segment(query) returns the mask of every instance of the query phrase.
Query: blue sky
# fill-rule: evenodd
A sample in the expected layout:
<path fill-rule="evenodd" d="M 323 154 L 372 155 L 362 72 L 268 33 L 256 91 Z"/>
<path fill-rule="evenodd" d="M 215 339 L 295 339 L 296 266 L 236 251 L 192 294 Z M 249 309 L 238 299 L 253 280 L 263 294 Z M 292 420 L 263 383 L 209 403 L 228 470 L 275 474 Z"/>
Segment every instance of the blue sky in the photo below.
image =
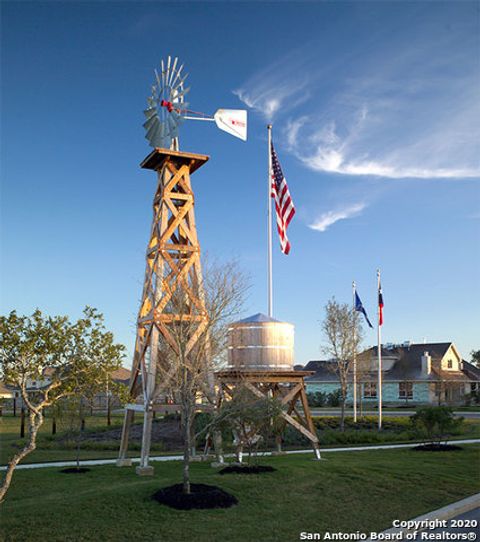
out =
<path fill-rule="evenodd" d="M 475 2 L 250 2 L 180 3 L 138 2 L 2 2 L 2 102 L 1 145 L 2 211 L 1 311 L 31 312 L 36 306 L 50 314 L 65 313 L 77 318 L 86 303 L 100 308 L 118 340 L 133 348 L 155 180 L 152 172 L 139 169 L 139 162 L 150 152 L 142 127 L 142 114 L 159 60 L 172 53 L 185 62 L 191 87 L 188 100 L 193 109 L 212 113 L 219 107 L 249 109 L 249 137 L 246 144 L 204 123 L 187 122 L 180 131 L 181 149 L 211 155 L 211 161 L 193 176 L 199 234 L 203 252 L 220 259 L 237 258 L 253 282 L 245 313 L 266 312 L 266 122 L 272 121 L 275 144 L 297 211 L 288 231 L 293 248 L 289 256 L 282 255 L 274 238 L 275 317 L 296 324 L 296 359 L 300 364 L 321 356 L 321 321 L 326 301 L 332 296 L 349 303 L 353 278 L 371 318 L 375 314 L 377 266 L 381 268 L 385 305 L 384 342 L 455 341 L 464 357 L 480 346 L 479 322 L 480 220 L 480 130 L 479 7 Z M 375 332 L 366 333 L 365 345 L 375 344 Z"/>

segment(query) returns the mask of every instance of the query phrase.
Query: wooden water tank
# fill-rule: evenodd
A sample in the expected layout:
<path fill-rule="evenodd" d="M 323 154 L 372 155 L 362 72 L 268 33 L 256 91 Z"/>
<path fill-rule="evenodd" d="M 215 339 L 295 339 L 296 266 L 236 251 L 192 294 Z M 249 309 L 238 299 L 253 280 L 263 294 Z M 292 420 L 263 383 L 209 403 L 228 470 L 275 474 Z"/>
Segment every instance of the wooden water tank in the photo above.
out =
<path fill-rule="evenodd" d="M 230 325 L 228 332 L 228 357 L 227 368 L 239 370 L 272 371 L 293 370 L 294 358 L 294 326 L 289 323 L 279 321 L 259 313 Z"/>

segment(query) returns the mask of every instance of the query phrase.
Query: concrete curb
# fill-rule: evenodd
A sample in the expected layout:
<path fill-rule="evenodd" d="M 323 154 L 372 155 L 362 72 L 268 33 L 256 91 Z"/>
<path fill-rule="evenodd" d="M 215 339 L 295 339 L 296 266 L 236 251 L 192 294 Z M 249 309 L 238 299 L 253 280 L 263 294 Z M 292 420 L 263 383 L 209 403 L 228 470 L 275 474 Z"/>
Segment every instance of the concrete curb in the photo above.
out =
<path fill-rule="evenodd" d="M 370 451 L 409 448 L 417 446 L 421 443 L 415 442 L 416 443 L 366 446 L 330 448 L 320 450 L 322 454 L 336 452 L 347 452 Z M 55 462 L 21 464 L 16 467 L 17 470 L 25 469 L 65 467 L 75 466 L 77 461 L 59 461 Z M 116 464 L 117 460 L 115 457 L 110 459 L 81 460 L 81 466 L 90 466 Z M 169 456 L 155 456 L 149 458 L 150 462 L 178 461 L 183 460 L 183 456 L 179 455 L 173 455 Z M 476 444 L 480 443 L 480 439 L 466 439 L 463 440 L 448 441 L 455 444 Z M 312 449 L 290 450 L 284 453 L 288 455 L 293 454 L 309 454 L 313 453 Z M 139 463 L 141 458 L 131 458 L 132 463 Z M 0 472 L 7 470 L 7 465 L 0 466 Z M 273 452 L 267 452 L 260 455 L 271 456 Z M 235 457 L 234 454 L 228 454 L 224 457 L 230 458 Z"/>
<path fill-rule="evenodd" d="M 463 514 L 480 507 L 480 492 L 471 496 L 458 501 L 436 510 L 432 511 L 407 521 L 418 522 L 436 520 L 449 520 L 459 515 Z M 406 534 L 411 533 L 417 530 L 422 532 L 426 528 L 415 529 L 414 527 L 410 528 L 392 527 L 382 532 L 383 535 L 397 534 L 401 533 L 401 538 L 404 539 Z M 371 542 L 372 538 L 368 538 L 365 542 Z M 388 541 L 388 536 L 386 538 Z"/>

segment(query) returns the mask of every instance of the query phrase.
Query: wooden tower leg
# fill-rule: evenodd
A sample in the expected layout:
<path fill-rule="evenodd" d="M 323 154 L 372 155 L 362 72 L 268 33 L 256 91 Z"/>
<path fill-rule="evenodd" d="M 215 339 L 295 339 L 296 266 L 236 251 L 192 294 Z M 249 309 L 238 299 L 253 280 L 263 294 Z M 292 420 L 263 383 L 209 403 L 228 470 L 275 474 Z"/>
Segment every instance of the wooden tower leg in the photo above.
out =
<path fill-rule="evenodd" d="M 128 444 L 130 428 L 133 423 L 134 417 L 134 411 L 132 410 L 126 409 L 125 412 L 124 422 L 122 430 L 121 441 L 120 447 L 119 456 L 117 460 L 117 466 L 122 467 L 127 466 L 131 466 L 132 462 L 130 458 L 127 458 Z"/>

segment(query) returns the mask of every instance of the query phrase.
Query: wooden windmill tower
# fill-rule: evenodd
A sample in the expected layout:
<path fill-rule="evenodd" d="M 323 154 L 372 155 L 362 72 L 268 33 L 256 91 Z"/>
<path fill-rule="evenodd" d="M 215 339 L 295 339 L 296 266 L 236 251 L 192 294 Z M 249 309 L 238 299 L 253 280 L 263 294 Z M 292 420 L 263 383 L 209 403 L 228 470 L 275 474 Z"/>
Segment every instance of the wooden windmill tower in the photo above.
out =
<path fill-rule="evenodd" d="M 175 352 L 179 349 L 171 330 L 180 320 L 188 320 L 189 337 L 184 353 L 187 358 L 209 323 L 202 295 L 202 278 L 199 246 L 194 213 L 194 198 L 190 176 L 209 160 L 209 156 L 178 151 L 178 125 L 186 119 L 213 120 L 221 129 L 246 140 L 246 111 L 219 110 L 212 118 L 189 111 L 184 98 L 189 89 L 184 86 L 186 75 L 182 74 L 183 65 L 177 68 L 178 59 L 169 60 L 161 65 L 161 73 L 155 72 L 156 78 L 145 114 L 146 137 L 154 149 L 141 164 L 142 168 L 154 170 L 157 174 L 157 186 L 153 201 L 153 217 L 151 231 L 146 253 L 146 266 L 142 297 L 137 322 L 137 332 L 129 391 L 132 401 L 126 408 L 119 455 L 117 466 L 131 466 L 131 460 L 127 458 L 128 439 L 135 412 L 143 413 L 143 425 L 141 461 L 136 473 L 143 475 L 153 474 L 153 469 L 149 464 L 149 460 L 153 414 L 156 408 L 155 401 L 168 388 L 168 370 L 161 373 L 167 377 L 160 382 L 157 375 L 160 364 L 164 363 L 159 347 L 161 342 L 166 343 Z M 180 294 L 189 311 L 179 314 L 174 299 Z"/>

